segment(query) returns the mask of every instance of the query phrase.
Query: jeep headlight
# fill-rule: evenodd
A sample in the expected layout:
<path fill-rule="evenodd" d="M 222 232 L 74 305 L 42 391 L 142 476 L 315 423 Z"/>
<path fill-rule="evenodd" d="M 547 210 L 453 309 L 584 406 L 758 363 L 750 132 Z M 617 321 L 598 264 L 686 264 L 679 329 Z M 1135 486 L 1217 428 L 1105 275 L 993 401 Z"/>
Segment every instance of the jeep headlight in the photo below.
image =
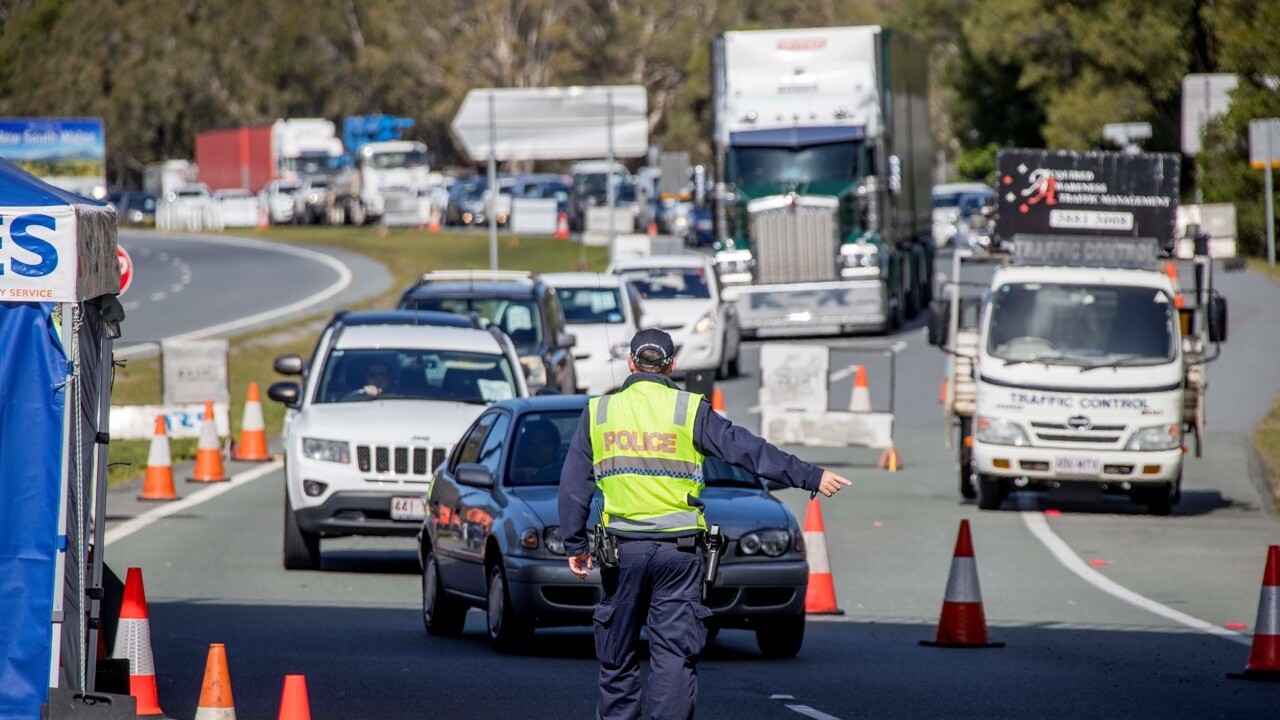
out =
<path fill-rule="evenodd" d="M 1181 429 L 1177 424 L 1164 425 L 1145 427 L 1134 432 L 1127 443 L 1125 449 L 1131 451 L 1149 451 L 1170 450 L 1180 447 L 1182 442 Z"/>
<path fill-rule="evenodd" d="M 791 546 L 791 535 L 789 531 L 782 529 L 768 529 L 750 532 L 740 537 L 738 541 L 738 552 L 743 555 L 754 555 L 761 554 L 771 557 L 778 557 L 784 554 Z"/>
<path fill-rule="evenodd" d="M 524 368 L 528 385 L 535 388 L 546 386 L 548 377 L 546 369 L 541 357 L 534 356 L 520 357 L 520 363 Z"/>
<path fill-rule="evenodd" d="M 713 310 L 706 313 L 693 324 L 692 331 L 696 334 L 705 334 L 715 329 L 716 325 L 716 312 Z"/>
<path fill-rule="evenodd" d="M 748 284 L 752 282 L 751 272 L 755 262 L 750 250 L 735 250 L 721 251 L 715 255 L 715 265 L 721 281 L 724 285 L 733 285 Z"/>
<path fill-rule="evenodd" d="M 843 244 L 839 254 L 840 272 L 842 278 L 878 278 L 880 274 L 880 254 L 878 246 L 867 243 Z"/>
<path fill-rule="evenodd" d="M 348 442 L 311 438 L 302 438 L 302 445 L 303 455 L 309 459 L 348 464 L 350 463 L 350 446 Z"/>
<path fill-rule="evenodd" d="M 977 426 L 976 437 L 980 442 L 997 445 L 1026 446 L 1031 444 L 1028 437 L 1023 429 L 1019 424 L 1004 418 L 978 416 L 976 426 Z"/>

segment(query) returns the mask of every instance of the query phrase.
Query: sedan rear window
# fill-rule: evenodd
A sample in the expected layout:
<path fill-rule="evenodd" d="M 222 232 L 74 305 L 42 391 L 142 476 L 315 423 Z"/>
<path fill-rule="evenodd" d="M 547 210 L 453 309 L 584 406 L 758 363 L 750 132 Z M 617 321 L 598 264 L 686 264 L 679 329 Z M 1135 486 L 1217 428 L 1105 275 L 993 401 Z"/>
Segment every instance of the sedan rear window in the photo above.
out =
<path fill-rule="evenodd" d="M 556 292 L 562 306 L 568 324 L 620 324 L 625 321 L 618 288 L 559 288 Z"/>
<path fill-rule="evenodd" d="M 335 349 L 326 360 L 315 403 L 337 403 L 400 399 L 421 400 L 442 400 L 486 405 L 516 396 L 511 366 L 504 355 L 427 349 L 389 349 Z"/>

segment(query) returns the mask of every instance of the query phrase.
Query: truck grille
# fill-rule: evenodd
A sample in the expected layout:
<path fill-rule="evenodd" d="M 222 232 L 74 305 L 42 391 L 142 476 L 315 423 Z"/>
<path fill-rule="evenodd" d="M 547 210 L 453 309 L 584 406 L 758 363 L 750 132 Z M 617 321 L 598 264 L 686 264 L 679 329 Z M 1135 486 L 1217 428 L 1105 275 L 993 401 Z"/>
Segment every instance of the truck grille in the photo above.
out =
<path fill-rule="evenodd" d="M 1036 438 L 1042 442 L 1060 445 L 1088 445 L 1093 446 L 1119 443 L 1125 429 L 1125 425 L 1094 425 L 1086 430 L 1076 430 L 1064 423 L 1040 422 L 1034 421 L 1030 424 L 1035 432 Z"/>
<path fill-rule="evenodd" d="M 761 284 L 834 281 L 838 279 L 836 264 L 838 237 L 838 202 L 835 198 L 792 195 L 756 199 L 748 204 L 749 228 L 753 254 L 756 260 L 755 281 Z"/>
<path fill-rule="evenodd" d="M 416 195 L 405 193 L 384 193 L 384 203 L 385 211 L 391 213 L 403 213 L 416 212 L 418 207 L 418 199 Z"/>
<path fill-rule="evenodd" d="M 433 447 L 383 446 L 357 445 L 356 450 L 357 467 L 362 472 L 372 472 L 382 475 L 392 476 L 396 475 L 405 476 L 406 481 L 412 482 L 420 478 L 426 480 L 447 457 L 447 447 Z M 396 481 L 395 477 L 377 478 L 377 481 Z"/>

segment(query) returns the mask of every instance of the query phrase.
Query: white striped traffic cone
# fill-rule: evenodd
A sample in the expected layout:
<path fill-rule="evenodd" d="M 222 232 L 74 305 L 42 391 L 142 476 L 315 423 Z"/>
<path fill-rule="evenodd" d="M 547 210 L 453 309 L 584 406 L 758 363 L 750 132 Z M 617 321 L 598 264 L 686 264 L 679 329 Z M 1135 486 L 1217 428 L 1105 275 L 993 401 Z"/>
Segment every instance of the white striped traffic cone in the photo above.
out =
<path fill-rule="evenodd" d="M 113 656 L 118 659 L 128 659 L 130 670 L 130 694 L 136 699 L 137 717 L 165 717 L 158 704 L 154 661 L 151 645 L 148 614 L 141 570 L 136 567 L 130 567 L 127 572 L 121 608 L 118 620 Z"/>
<path fill-rule="evenodd" d="M 936 638 L 933 642 L 921 641 L 921 645 L 940 647 L 969 648 L 1003 647 L 1005 643 L 993 643 L 989 641 L 968 519 L 961 520 L 960 527 L 949 576 Z"/>
<path fill-rule="evenodd" d="M 224 644 L 211 644 L 208 654 L 205 674 L 198 706 L 194 720 L 236 720 L 233 701 L 225 648 Z"/>
<path fill-rule="evenodd" d="M 218 482 L 228 480 L 223 467 L 220 442 L 218 438 L 214 415 L 214 403 L 206 400 L 203 422 L 197 448 L 197 453 L 193 475 L 188 480 L 196 482 Z"/>
<path fill-rule="evenodd" d="M 863 413 L 872 412 L 872 408 L 867 380 L 865 365 L 858 365 L 856 371 L 855 380 L 850 400 L 849 411 L 856 413 Z"/>
<path fill-rule="evenodd" d="M 177 500 L 174 484 L 169 440 L 166 431 L 166 418 L 160 414 L 156 419 L 153 438 L 150 447 L 143 489 L 138 499 L 152 501 Z"/>
<path fill-rule="evenodd" d="M 825 529 L 819 501 L 816 497 L 811 499 L 806 515 L 803 533 L 805 538 L 806 554 L 810 570 L 805 601 L 805 613 L 810 614 L 843 614 L 843 610 L 838 608 L 835 593 L 825 535 Z"/>
<path fill-rule="evenodd" d="M 1254 680 L 1280 680 L 1280 546 L 1270 546 L 1266 563 L 1249 662 L 1244 672 L 1240 674 L 1228 674 L 1230 678 Z"/>
<path fill-rule="evenodd" d="M 241 461 L 255 461 L 264 462 L 270 460 L 267 444 L 263 414 L 257 383 L 250 383 L 244 410 L 239 441 L 236 445 L 234 459 Z"/>

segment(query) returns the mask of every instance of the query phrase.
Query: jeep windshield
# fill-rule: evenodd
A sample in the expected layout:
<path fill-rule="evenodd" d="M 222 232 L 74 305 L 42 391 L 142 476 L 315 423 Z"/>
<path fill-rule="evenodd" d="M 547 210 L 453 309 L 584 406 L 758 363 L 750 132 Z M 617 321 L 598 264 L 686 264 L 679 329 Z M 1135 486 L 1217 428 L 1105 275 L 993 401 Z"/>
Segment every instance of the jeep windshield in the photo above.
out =
<path fill-rule="evenodd" d="M 515 397 L 515 384 L 511 367 L 505 355 L 430 349 L 344 349 L 334 350 L 326 360 L 316 396 L 315 403 L 347 403 L 380 400 L 438 400 L 486 405 Z"/>
<path fill-rule="evenodd" d="M 987 349 L 988 354 L 1009 364 L 1029 363 L 1077 366 L 1083 369 L 1104 365 L 1125 366 L 1165 364 L 1175 359 L 1177 335 L 1172 301 L 1164 291 L 1150 287 L 1025 283 L 1002 285 L 992 293 Z"/>
<path fill-rule="evenodd" d="M 498 327 L 510 337 L 518 352 L 524 354 L 540 346 L 543 338 L 542 319 L 535 302 L 531 300 L 517 300 L 497 298 L 469 297 L 428 297 L 409 298 L 402 304 L 400 309 L 447 312 L 467 316 L 474 312 L 485 324 Z"/>

